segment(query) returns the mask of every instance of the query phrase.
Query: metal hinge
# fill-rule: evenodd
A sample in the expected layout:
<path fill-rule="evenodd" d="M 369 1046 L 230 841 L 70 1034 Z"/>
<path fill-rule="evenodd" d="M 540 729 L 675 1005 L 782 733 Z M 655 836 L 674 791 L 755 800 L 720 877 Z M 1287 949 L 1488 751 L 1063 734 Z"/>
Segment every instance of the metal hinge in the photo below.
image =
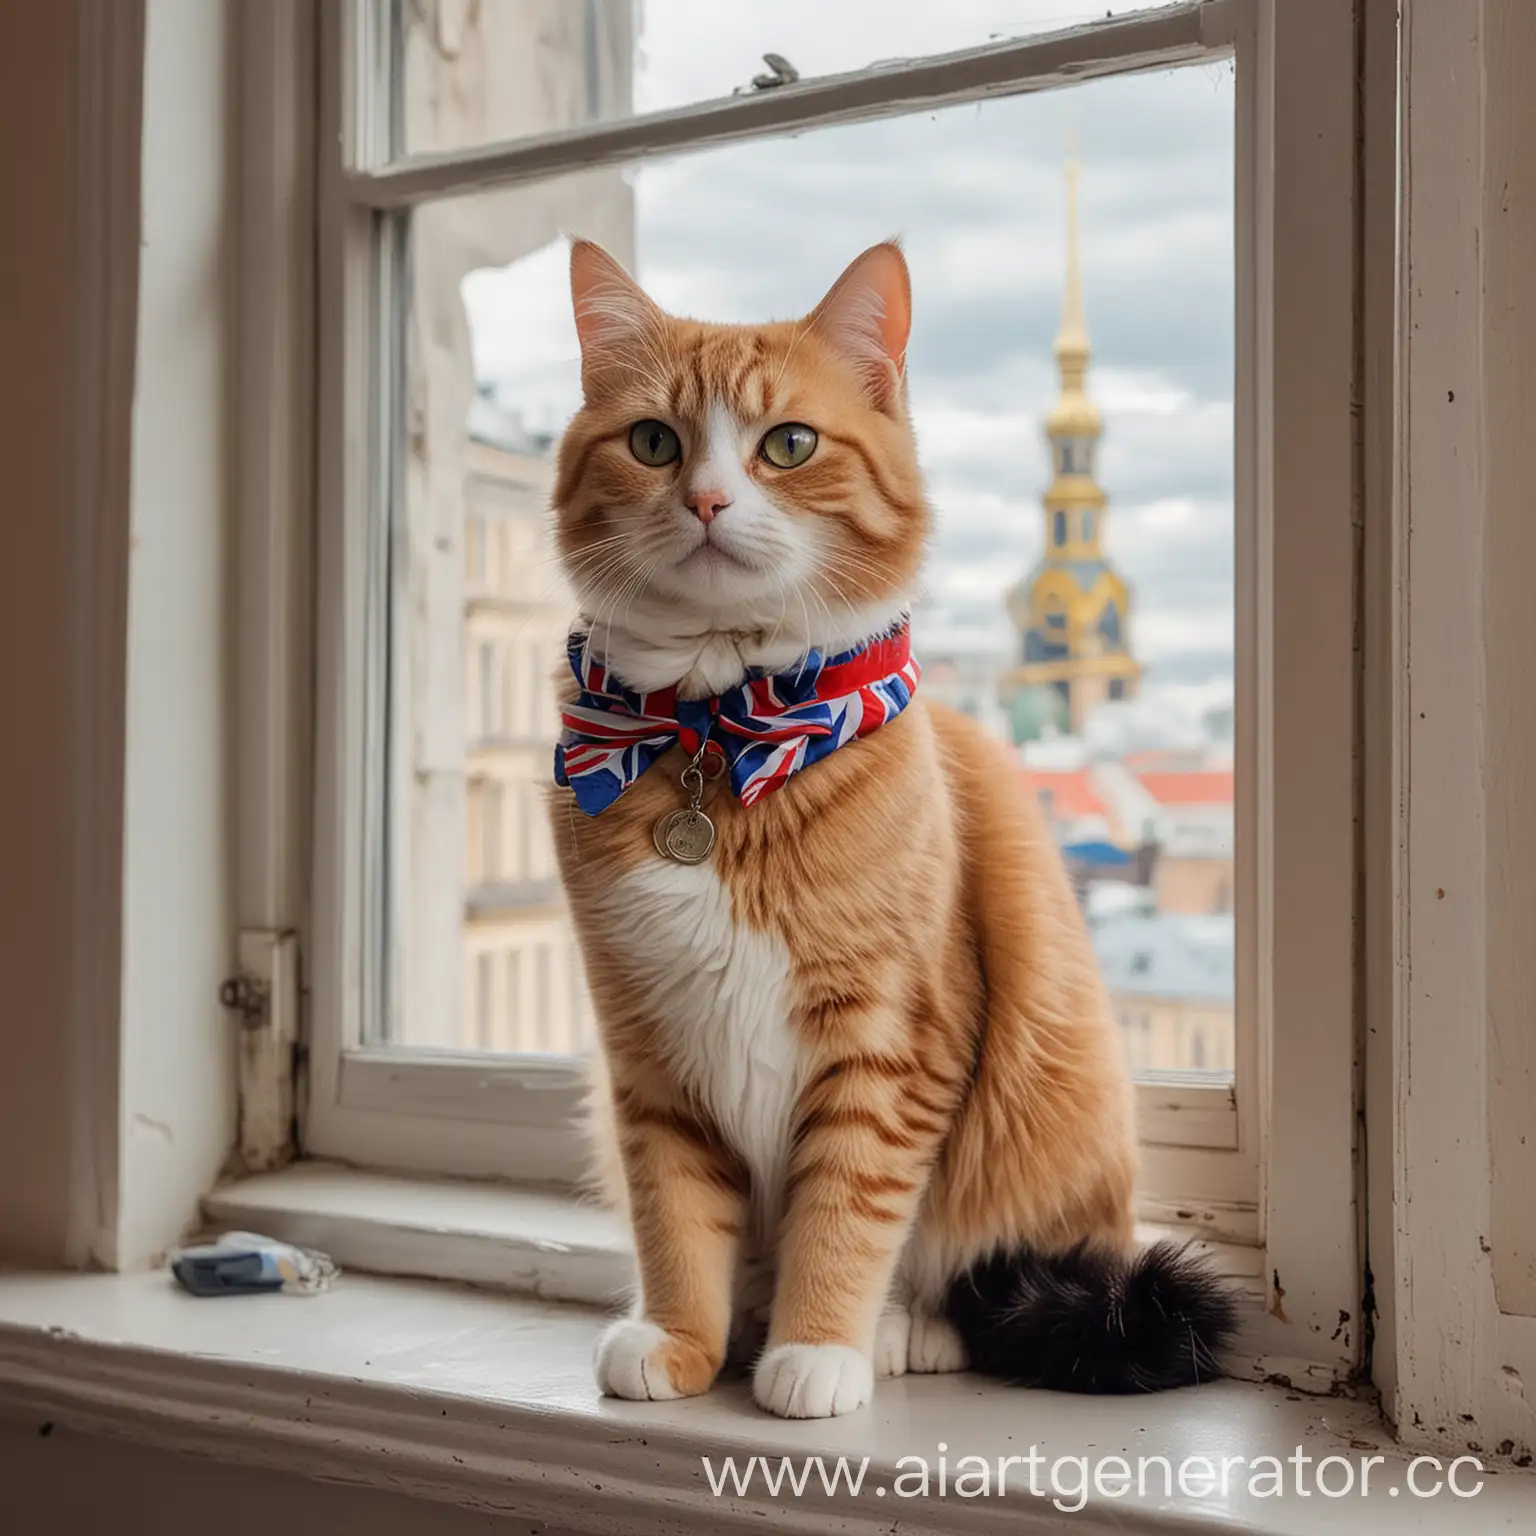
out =
<path fill-rule="evenodd" d="M 238 937 L 238 971 L 220 986 L 220 1004 L 239 1016 L 241 1027 L 239 1073 L 239 1151 L 247 1172 L 274 1169 L 290 1161 L 296 1152 L 296 1110 L 299 1100 L 300 1042 L 299 1019 L 299 953 L 296 933 L 285 930 L 244 930 Z"/>

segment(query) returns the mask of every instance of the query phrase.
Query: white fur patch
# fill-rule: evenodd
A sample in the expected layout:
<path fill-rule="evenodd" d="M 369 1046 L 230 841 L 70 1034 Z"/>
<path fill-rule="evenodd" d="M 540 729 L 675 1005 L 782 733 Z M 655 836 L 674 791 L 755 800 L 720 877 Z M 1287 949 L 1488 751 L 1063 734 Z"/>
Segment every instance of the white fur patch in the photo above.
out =
<path fill-rule="evenodd" d="M 857 1350 L 845 1345 L 792 1343 L 777 1346 L 766 1353 L 754 1371 L 753 1394 L 760 1407 L 779 1416 L 789 1418 L 822 1418 L 853 1412 L 869 1402 L 873 1391 L 874 1375 L 870 1360 Z"/>
<path fill-rule="evenodd" d="M 885 1310 L 877 1320 L 872 1355 L 874 1372 L 877 1377 L 886 1378 L 901 1376 L 907 1372 L 910 1339 L 913 1319 L 905 1307 Z"/>
<path fill-rule="evenodd" d="M 909 1370 L 915 1373 L 938 1374 L 964 1371 L 969 1365 L 967 1349 L 958 1331 L 947 1318 L 915 1311 L 911 1317 L 907 1364 Z"/>
<path fill-rule="evenodd" d="M 599 1338 L 595 1353 L 596 1374 L 600 1390 L 608 1395 L 638 1401 L 660 1401 L 676 1399 L 681 1395 L 673 1386 L 665 1367 L 653 1355 L 669 1336 L 655 1323 L 640 1318 L 626 1318 L 610 1324 Z"/>
<path fill-rule="evenodd" d="M 643 992 L 662 1033 L 663 1050 L 680 1083 L 698 1099 L 722 1135 L 745 1161 L 752 1177 L 754 1221 L 760 1240 L 771 1239 L 777 1225 L 792 1113 L 802 1084 L 803 1062 L 789 1019 L 790 957 L 782 941 L 737 924 L 729 892 L 708 865 L 689 866 L 651 860 L 623 876 L 606 899 L 609 921 L 624 938 L 628 970 Z"/>

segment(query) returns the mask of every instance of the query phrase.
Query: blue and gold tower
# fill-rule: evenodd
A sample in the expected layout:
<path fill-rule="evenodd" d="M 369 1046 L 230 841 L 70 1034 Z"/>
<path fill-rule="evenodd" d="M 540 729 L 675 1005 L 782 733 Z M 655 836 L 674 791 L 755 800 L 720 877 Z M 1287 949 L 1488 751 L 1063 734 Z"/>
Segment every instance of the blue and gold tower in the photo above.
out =
<path fill-rule="evenodd" d="M 1019 638 L 1014 666 L 1004 675 L 1002 690 L 1016 742 L 1031 741 L 1051 728 L 1075 732 L 1101 702 L 1135 696 L 1143 672 L 1129 645 L 1132 591 L 1104 553 L 1102 541 L 1106 498 L 1096 479 L 1095 459 L 1102 428 L 1101 416 L 1085 391 L 1091 350 L 1084 319 L 1077 204 L 1078 167 L 1074 158 L 1067 165 L 1067 257 L 1062 322 L 1054 347 L 1062 390 L 1044 425 L 1052 453 L 1053 479 L 1044 497 L 1045 551 L 1041 561 L 1004 599 Z"/>

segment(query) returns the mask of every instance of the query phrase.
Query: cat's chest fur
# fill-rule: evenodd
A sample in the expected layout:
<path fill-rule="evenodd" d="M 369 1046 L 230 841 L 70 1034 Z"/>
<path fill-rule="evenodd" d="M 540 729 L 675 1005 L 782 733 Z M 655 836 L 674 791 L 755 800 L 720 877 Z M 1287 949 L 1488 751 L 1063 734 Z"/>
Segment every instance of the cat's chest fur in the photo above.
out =
<path fill-rule="evenodd" d="M 752 1181 L 754 1214 L 760 1233 L 770 1235 L 776 1223 L 795 1103 L 803 1083 L 803 1055 L 791 1023 L 791 961 L 783 941 L 736 922 L 729 890 L 708 864 L 692 866 L 648 860 L 622 877 L 610 894 L 612 923 L 622 939 L 628 970 L 645 996 L 659 1032 L 661 1047 L 680 1084 L 693 1096 L 748 1167 Z"/>

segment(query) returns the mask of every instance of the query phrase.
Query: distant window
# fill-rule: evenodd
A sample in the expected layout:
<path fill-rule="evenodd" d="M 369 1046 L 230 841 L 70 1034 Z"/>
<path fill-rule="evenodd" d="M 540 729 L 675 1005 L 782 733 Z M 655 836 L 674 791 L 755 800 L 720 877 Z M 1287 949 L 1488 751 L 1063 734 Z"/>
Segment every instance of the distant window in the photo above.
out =
<path fill-rule="evenodd" d="M 551 735 L 557 723 L 546 715 L 553 715 L 553 710 L 545 711 L 548 667 L 543 646 L 535 644 L 530 649 L 528 660 L 529 671 L 525 735 L 534 740 Z"/>
<path fill-rule="evenodd" d="M 1206 1040 L 1203 1028 L 1197 1028 L 1193 1034 L 1191 1045 L 1191 1058 L 1193 1067 L 1197 1070 L 1205 1069 L 1206 1063 Z"/>
<path fill-rule="evenodd" d="M 1108 698 L 1115 701 L 1124 699 L 1126 695 L 1125 688 L 1125 680 L 1118 678 L 1110 679 L 1108 687 Z"/>
<path fill-rule="evenodd" d="M 1090 439 L 1066 439 L 1060 443 L 1058 454 L 1059 472 L 1063 474 L 1084 475 L 1091 473 L 1092 461 L 1092 444 Z"/>
<path fill-rule="evenodd" d="M 1064 511 L 1058 510 L 1053 513 L 1053 544 L 1058 547 L 1064 546 L 1067 541 L 1067 517 Z"/>
<path fill-rule="evenodd" d="M 519 1051 L 528 1048 L 524 1035 L 524 1019 L 522 1005 L 522 971 L 520 951 L 513 949 L 506 954 L 506 1006 L 504 1010 L 507 1022 L 507 1040 L 512 1050 Z"/>
<path fill-rule="evenodd" d="M 467 574 L 472 583 L 484 584 L 487 578 L 488 558 L 488 532 L 484 516 L 472 515 L 468 518 L 467 541 Z"/>
<path fill-rule="evenodd" d="M 492 883 L 502 877 L 503 797 L 501 783 L 487 780 L 480 788 L 481 812 L 481 880 Z"/>
<path fill-rule="evenodd" d="M 538 944 L 534 952 L 535 981 L 534 992 L 534 1013 L 540 1032 L 539 1049 L 547 1050 L 551 1047 L 548 1035 L 552 1012 L 552 958 L 549 944 Z"/>
<path fill-rule="evenodd" d="M 489 737 L 496 733 L 498 702 L 496 683 L 496 658 L 494 646 L 489 642 L 482 642 L 479 647 L 478 658 L 480 705 L 479 734 L 482 738 Z"/>
<path fill-rule="evenodd" d="M 1109 602 L 1101 612 L 1098 627 L 1101 636 L 1108 646 L 1119 648 L 1122 640 L 1122 627 L 1121 616 L 1117 604 Z"/>
<path fill-rule="evenodd" d="M 1081 513 L 1081 532 L 1080 536 L 1083 542 L 1091 542 L 1094 536 L 1094 513 L 1092 509 L 1084 509 Z"/>
<path fill-rule="evenodd" d="M 1151 955 L 1144 951 L 1138 951 L 1131 957 L 1130 969 L 1133 974 L 1143 975 L 1149 972 L 1151 968 Z"/>
<path fill-rule="evenodd" d="M 590 122 L 599 120 L 603 115 L 602 65 L 601 58 L 603 19 L 599 13 L 597 0 L 586 0 L 583 19 L 583 56 L 586 103 L 586 119 Z"/>
<path fill-rule="evenodd" d="M 1050 610 L 1045 615 L 1045 622 L 1050 628 L 1060 630 L 1066 627 L 1066 614 L 1059 610 Z"/>
<path fill-rule="evenodd" d="M 481 1050 L 492 1049 L 493 1021 L 493 964 L 491 955 L 483 953 L 477 957 L 475 995 L 477 1044 Z"/>

